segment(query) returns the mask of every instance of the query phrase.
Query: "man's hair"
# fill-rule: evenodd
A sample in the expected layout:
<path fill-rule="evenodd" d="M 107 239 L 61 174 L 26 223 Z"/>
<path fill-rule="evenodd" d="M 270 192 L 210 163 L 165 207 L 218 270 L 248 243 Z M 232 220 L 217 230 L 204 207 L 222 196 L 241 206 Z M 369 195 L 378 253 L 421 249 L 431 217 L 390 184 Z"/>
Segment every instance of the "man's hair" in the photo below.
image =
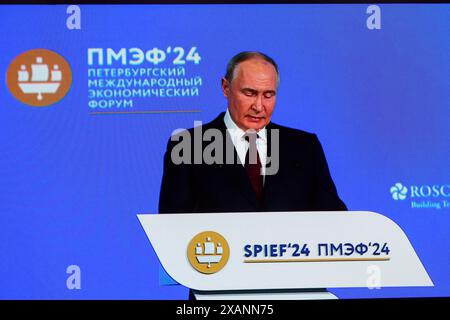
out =
<path fill-rule="evenodd" d="M 279 83 L 279 78 L 280 80 L 279 74 L 278 67 L 276 63 L 272 58 L 265 54 L 257 51 L 244 51 L 237 54 L 231 58 L 227 65 L 226 72 L 224 77 L 230 84 L 234 77 L 234 73 L 237 66 L 242 62 L 249 60 L 253 58 L 260 58 L 269 63 L 273 65 L 276 71 L 277 75 L 277 86 Z"/>

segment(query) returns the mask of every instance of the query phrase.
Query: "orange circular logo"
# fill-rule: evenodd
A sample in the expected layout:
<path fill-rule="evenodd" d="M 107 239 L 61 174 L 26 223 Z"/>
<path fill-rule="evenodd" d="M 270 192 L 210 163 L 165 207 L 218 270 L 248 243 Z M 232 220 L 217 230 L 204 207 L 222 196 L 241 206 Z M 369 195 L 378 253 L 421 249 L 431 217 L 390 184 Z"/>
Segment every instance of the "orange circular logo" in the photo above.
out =
<path fill-rule="evenodd" d="M 213 231 L 206 231 L 196 235 L 190 242 L 187 250 L 187 254 L 189 261 L 193 268 L 202 273 L 209 274 L 215 273 L 221 270 L 226 264 L 228 260 L 230 252 L 228 244 L 224 237 L 218 233 Z"/>
<path fill-rule="evenodd" d="M 55 52 L 45 49 L 34 49 L 25 52 L 16 57 L 9 66 L 7 72 L 7 86 L 14 97 L 25 104 L 38 107 L 47 106 L 55 103 L 62 99 L 67 93 L 71 85 L 72 77 L 70 66 L 64 58 Z"/>

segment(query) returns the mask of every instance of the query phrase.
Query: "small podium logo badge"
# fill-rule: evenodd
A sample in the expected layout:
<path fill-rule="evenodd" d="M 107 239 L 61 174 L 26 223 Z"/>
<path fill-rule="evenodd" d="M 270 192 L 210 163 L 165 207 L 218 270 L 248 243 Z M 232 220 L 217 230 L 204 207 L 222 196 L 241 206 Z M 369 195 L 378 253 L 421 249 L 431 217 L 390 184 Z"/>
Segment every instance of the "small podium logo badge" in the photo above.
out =
<path fill-rule="evenodd" d="M 216 232 L 212 231 L 206 231 L 198 234 L 191 240 L 188 246 L 187 253 L 188 259 L 193 268 L 202 273 L 209 274 L 215 273 L 221 270 L 227 263 L 229 256 L 229 247 L 227 242 L 223 236 Z"/>
<path fill-rule="evenodd" d="M 7 72 L 7 85 L 11 93 L 20 101 L 25 104 L 38 107 L 47 106 L 59 101 L 65 96 L 69 89 L 72 81 L 72 76 L 70 67 L 66 60 L 58 54 L 52 51 L 44 49 L 33 49 L 25 52 L 16 57 L 11 63 Z"/>

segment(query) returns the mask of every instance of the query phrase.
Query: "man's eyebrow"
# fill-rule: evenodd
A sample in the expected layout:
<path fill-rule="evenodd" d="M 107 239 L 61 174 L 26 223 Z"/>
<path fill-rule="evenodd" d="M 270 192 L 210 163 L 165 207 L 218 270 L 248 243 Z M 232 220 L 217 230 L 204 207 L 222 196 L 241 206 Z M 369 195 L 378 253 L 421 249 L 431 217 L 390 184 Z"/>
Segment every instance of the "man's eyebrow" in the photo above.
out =
<path fill-rule="evenodd" d="M 261 92 L 257 90 L 256 89 L 248 88 L 242 88 L 241 91 L 245 91 L 255 93 Z M 276 90 L 264 90 L 266 91 L 261 91 L 264 93 L 276 93 Z"/>

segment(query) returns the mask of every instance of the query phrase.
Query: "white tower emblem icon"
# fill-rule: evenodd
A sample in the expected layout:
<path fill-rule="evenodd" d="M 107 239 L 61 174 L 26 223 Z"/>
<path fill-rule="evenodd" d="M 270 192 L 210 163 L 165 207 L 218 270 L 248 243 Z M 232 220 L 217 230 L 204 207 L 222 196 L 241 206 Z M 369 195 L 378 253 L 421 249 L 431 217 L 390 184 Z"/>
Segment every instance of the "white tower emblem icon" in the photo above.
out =
<path fill-rule="evenodd" d="M 62 73 L 57 64 L 53 65 L 53 69 L 49 73 L 49 66 L 43 63 L 43 57 L 36 57 L 36 63 L 31 65 L 31 80 L 29 72 L 26 68 L 26 65 L 21 65 L 20 69 L 18 72 L 18 84 L 23 93 L 28 94 L 37 94 L 37 100 L 42 100 L 43 98 L 42 93 L 56 93 L 60 85 L 62 78 Z"/>
<path fill-rule="evenodd" d="M 221 243 L 217 243 L 217 246 L 212 242 L 210 237 L 207 237 L 207 241 L 203 243 L 205 248 L 203 248 L 201 243 L 197 243 L 195 250 L 196 258 L 199 263 L 209 265 L 206 267 L 210 268 L 212 263 L 219 263 L 222 258 L 223 250 Z"/>

